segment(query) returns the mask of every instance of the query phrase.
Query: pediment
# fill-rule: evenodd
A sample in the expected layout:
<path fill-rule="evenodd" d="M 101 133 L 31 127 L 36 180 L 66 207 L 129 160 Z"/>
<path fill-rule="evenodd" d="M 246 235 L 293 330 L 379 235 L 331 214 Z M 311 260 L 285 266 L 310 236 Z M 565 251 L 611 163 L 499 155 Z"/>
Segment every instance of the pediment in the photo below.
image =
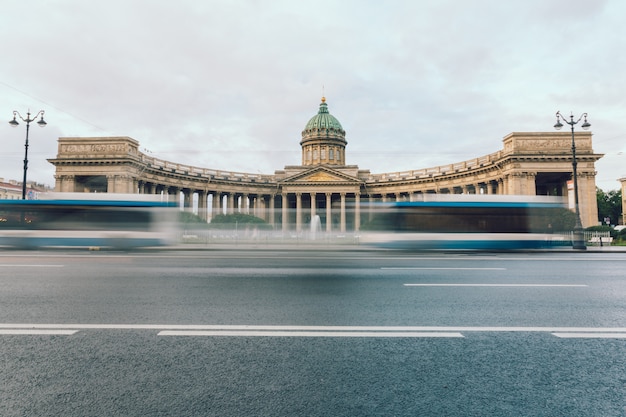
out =
<path fill-rule="evenodd" d="M 315 167 L 317 168 L 308 169 L 285 179 L 281 183 L 300 183 L 335 184 L 358 183 L 363 182 L 358 178 L 345 174 L 340 171 L 325 167 Z"/>

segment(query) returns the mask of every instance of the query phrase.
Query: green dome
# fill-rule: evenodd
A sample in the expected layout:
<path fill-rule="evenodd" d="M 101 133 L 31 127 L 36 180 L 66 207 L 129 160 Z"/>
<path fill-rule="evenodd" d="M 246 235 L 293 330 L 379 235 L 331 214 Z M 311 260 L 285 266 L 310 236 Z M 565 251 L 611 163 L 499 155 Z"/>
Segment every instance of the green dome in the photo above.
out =
<path fill-rule="evenodd" d="M 328 112 L 328 107 L 323 96 L 319 109 L 318 113 L 309 120 L 304 129 L 303 133 L 312 131 L 327 130 L 334 131 L 345 135 L 345 132 L 342 127 L 339 121 L 333 116 Z"/>

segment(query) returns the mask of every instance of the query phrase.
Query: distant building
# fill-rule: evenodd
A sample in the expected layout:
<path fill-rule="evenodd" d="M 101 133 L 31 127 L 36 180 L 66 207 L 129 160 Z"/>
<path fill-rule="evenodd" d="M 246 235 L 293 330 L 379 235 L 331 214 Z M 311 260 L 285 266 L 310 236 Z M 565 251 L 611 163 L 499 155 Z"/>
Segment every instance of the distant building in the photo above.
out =
<path fill-rule="evenodd" d="M 571 134 L 567 132 L 515 132 L 503 137 L 503 149 L 473 159 L 436 167 L 377 174 L 346 163 L 346 133 L 337 119 L 329 113 L 326 101 L 323 97 L 318 112 L 305 124 L 300 143 L 302 154 L 300 164 L 287 166 L 270 174 L 231 172 L 191 166 L 154 158 L 139 151 L 139 142 L 129 137 L 59 137 L 57 158 L 47 160 L 55 166 L 55 190 L 59 192 L 100 192 L 162 194 L 178 200 L 182 194 L 185 208 L 208 220 L 217 214 L 243 212 L 262 218 L 279 229 L 300 231 L 318 219 L 322 230 L 337 232 L 357 231 L 373 214 L 368 203 L 383 201 L 412 201 L 427 193 L 466 194 L 543 195 L 567 197 L 573 205 L 573 193 L 567 187 L 572 178 Z M 598 213 L 596 200 L 595 163 L 604 155 L 593 153 L 591 132 L 578 132 L 576 136 L 579 198 L 581 219 L 584 228 L 597 224 Z"/>
<path fill-rule="evenodd" d="M 0 199 L 22 199 L 22 183 L 14 180 L 10 180 L 7 182 L 2 178 L 0 178 Z M 26 195 L 26 199 L 37 199 L 40 193 L 51 191 L 50 187 L 45 185 L 32 182 L 27 182 Z"/>

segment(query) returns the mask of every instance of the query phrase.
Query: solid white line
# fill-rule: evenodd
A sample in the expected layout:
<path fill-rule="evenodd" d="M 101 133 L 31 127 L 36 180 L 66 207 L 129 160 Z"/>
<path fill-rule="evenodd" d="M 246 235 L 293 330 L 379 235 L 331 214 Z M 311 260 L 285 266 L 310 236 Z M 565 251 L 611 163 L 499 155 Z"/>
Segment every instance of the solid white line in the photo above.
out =
<path fill-rule="evenodd" d="M 562 333 L 552 333 L 552 335 L 561 338 L 597 338 L 608 339 L 606 338 L 615 339 L 626 339 L 626 333 Z"/>
<path fill-rule="evenodd" d="M 482 284 L 478 283 L 472 284 L 448 284 L 427 283 L 423 284 L 403 284 L 404 286 L 411 287 L 560 287 L 564 288 L 573 287 L 586 287 L 589 285 L 577 284 Z"/>
<path fill-rule="evenodd" d="M 58 330 L 36 329 L 0 329 L 0 335 L 72 335 L 78 332 L 78 330 Z"/>
<path fill-rule="evenodd" d="M 229 331 L 170 331 L 166 330 L 158 333 L 159 336 L 209 336 L 264 337 L 362 337 L 385 338 L 463 338 L 462 334 L 458 332 L 391 332 L 381 331 L 357 332 L 351 331 L 347 332 L 331 331 L 239 331 L 235 330 Z"/>
<path fill-rule="evenodd" d="M 243 331 L 307 331 L 366 332 L 552 332 L 575 333 L 626 333 L 626 327 L 587 327 L 527 326 L 401 326 L 314 326 L 292 325 L 204 325 L 182 324 L 48 324 L 0 323 L 0 329 L 41 329 L 106 330 L 179 330 L 189 331 L 193 330 L 202 331 L 230 330 Z"/>
<path fill-rule="evenodd" d="M 380 270 L 506 270 L 506 268 L 492 267 L 475 267 L 477 268 L 469 267 L 381 267 Z"/>

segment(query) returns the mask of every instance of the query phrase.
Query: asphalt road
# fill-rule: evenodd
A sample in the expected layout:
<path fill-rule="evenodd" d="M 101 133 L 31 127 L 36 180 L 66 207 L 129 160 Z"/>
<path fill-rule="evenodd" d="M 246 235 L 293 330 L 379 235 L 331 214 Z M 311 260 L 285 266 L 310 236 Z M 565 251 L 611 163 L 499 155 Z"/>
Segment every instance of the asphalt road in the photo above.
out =
<path fill-rule="evenodd" d="M 1 416 L 534 416 L 626 416 L 626 253 L 411 253 L 372 251 L 211 250 L 122 253 L 77 251 L 0 252 L 0 409 Z"/>

